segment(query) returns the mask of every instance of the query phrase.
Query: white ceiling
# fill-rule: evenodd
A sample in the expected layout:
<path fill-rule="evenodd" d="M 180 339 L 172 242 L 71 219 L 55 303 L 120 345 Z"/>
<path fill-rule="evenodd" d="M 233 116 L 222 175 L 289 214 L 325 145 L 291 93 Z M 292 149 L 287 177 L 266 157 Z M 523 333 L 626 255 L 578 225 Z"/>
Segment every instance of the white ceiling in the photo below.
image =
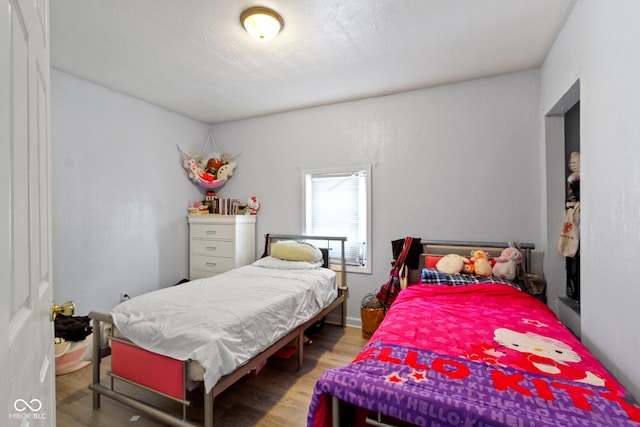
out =
<path fill-rule="evenodd" d="M 52 67 L 207 123 L 214 123 L 434 86 L 539 67 L 577 0 L 263 0 L 51 0 L 50 5 L 51 63 Z M 270 43 L 261 43 L 250 38 L 239 23 L 239 16 L 244 9 L 257 5 L 271 7 L 283 16 L 285 23 L 282 32 Z"/>

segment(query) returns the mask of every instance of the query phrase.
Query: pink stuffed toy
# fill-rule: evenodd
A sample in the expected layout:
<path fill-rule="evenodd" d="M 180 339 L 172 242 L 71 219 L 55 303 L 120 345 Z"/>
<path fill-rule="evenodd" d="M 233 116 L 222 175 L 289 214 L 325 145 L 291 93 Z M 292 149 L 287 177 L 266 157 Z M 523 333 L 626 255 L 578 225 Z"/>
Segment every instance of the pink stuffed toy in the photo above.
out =
<path fill-rule="evenodd" d="M 522 262 L 522 255 L 520 251 L 513 247 L 508 247 L 503 250 L 500 256 L 496 259 L 496 263 L 493 267 L 493 275 L 499 278 L 509 280 L 514 280 L 516 277 L 518 265 Z"/>

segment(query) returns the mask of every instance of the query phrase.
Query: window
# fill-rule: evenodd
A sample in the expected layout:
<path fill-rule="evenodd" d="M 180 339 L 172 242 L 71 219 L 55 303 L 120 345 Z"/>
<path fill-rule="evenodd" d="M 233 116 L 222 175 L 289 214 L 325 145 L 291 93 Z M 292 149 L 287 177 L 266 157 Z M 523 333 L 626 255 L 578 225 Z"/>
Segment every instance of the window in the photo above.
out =
<path fill-rule="evenodd" d="M 346 236 L 345 251 L 348 271 L 370 273 L 371 199 L 371 189 L 370 180 L 371 170 L 370 166 L 359 166 L 355 167 L 302 171 L 303 186 L 303 234 L 321 236 Z M 340 257 L 340 243 L 334 242 L 330 252 L 330 257 Z"/>

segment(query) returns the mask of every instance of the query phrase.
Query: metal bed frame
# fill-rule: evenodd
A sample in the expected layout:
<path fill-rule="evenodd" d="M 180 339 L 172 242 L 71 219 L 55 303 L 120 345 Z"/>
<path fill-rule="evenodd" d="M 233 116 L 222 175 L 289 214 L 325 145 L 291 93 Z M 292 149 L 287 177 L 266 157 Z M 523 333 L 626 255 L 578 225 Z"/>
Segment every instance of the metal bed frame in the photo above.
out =
<path fill-rule="evenodd" d="M 88 314 L 93 322 L 93 341 L 92 356 L 93 368 L 92 381 L 89 387 L 93 393 L 93 409 L 100 409 L 100 396 L 103 395 L 153 417 L 171 426 L 184 427 L 191 427 L 199 425 L 187 420 L 187 408 L 193 403 L 187 399 L 187 361 L 182 362 L 183 395 L 180 399 L 110 372 L 106 372 L 110 380 L 110 387 L 102 385 L 100 376 L 101 359 L 111 354 L 111 347 L 102 348 L 104 325 L 114 325 L 111 315 L 93 311 Z M 341 327 L 346 327 L 346 301 L 348 290 L 346 279 L 345 243 L 346 237 L 267 234 L 267 248 L 274 242 L 280 240 L 293 240 L 338 241 L 341 245 L 340 269 L 341 279 L 338 289 L 338 296 L 334 301 L 311 319 L 295 328 L 265 350 L 254 357 L 231 373 L 221 378 L 209 392 L 204 391 L 204 427 L 213 427 L 214 398 L 246 375 L 260 370 L 269 358 L 293 340 L 298 338 L 297 353 L 298 370 L 302 368 L 304 356 L 304 331 L 310 327 L 336 308 L 341 307 Z M 182 417 L 175 416 L 149 404 L 116 390 L 114 386 L 115 380 L 121 381 L 166 398 L 182 405 Z M 135 344 L 125 338 L 114 336 L 113 332 L 108 332 L 106 339 L 138 348 Z"/>
<path fill-rule="evenodd" d="M 485 242 L 463 241 L 421 240 L 421 244 L 423 248 L 422 255 L 445 255 L 451 253 L 456 253 L 461 255 L 468 256 L 471 250 L 483 250 L 487 252 L 492 256 L 498 256 L 504 248 L 511 246 L 511 242 Z M 331 396 L 331 422 L 332 427 L 339 427 L 342 425 L 341 412 L 342 401 L 335 396 Z M 513 243 L 523 254 L 523 259 L 522 263 L 528 272 L 531 266 L 531 253 L 535 248 L 535 244 L 531 243 Z M 375 417 L 367 416 L 364 419 L 365 424 L 380 427 L 399 427 L 395 424 L 391 424 L 389 420 L 385 421 L 384 417 L 381 413 L 377 413 Z M 403 421 L 402 426 L 410 424 Z M 419 269 L 425 266 L 421 263 Z"/>

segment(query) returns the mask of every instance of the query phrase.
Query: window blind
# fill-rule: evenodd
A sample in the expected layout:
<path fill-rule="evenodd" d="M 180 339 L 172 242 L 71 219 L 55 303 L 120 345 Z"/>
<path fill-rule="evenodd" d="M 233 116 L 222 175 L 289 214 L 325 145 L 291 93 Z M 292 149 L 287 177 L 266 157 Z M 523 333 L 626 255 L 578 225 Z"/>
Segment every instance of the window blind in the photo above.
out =
<path fill-rule="evenodd" d="M 351 172 L 327 173 L 318 173 L 310 174 L 307 178 L 307 188 L 310 194 L 308 210 L 307 233 L 314 235 L 346 236 L 347 240 L 345 244 L 346 260 L 351 265 L 363 266 L 365 262 L 367 212 L 366 171 L 349 171 Z M 339 256 L 340 247 L 335 243 L 332 254 Z"/>

